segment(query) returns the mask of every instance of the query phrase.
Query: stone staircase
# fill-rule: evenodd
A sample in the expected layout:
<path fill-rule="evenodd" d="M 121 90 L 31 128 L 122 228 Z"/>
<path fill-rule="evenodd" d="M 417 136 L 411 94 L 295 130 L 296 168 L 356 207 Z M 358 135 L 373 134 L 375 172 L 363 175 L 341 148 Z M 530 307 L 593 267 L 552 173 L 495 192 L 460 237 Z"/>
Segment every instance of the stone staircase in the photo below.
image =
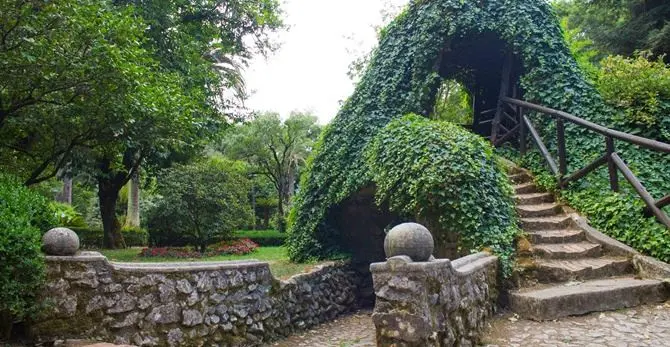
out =
<path fill-rule="evenodd" d="M 511 291 L 509 297 L 510 309 L 524 318 L 536 320 L 551 320 L 567 316 L 584 314 L 597 311 L 613 310 L 648 303 L 664 301 L 668 296 L 667 288 L 662 281 L 650 279 L 641 279 L 636 275 L 630 257 L 613 254 L 605 249 L 602 244 L 590 241 L 586 231 L 579 227 L 572 217 L 564 212 L 563 208 L 555 202 L 553 197 L 550 193 L 539 192 L 527 171 L 516 168 L 511 171 L 510 178 L 515 185 L 517 209 L 527 240 L 518 242 L 518 289 Z"/>

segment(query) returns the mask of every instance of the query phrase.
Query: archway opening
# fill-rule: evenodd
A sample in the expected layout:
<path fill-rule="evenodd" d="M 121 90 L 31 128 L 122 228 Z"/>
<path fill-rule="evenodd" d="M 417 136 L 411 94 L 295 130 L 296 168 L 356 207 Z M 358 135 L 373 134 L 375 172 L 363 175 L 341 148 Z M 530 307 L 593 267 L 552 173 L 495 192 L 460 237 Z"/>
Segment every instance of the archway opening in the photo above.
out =
<path fill-rule="evenodd" d="M 466 126 L 474 133 L 487 137 L 491 135 L 492 121 L 495 115 L 501 93 L 501 89 L 505 88 L 504 94 L 516 97 L 520 96 L 519 77 L 523 72 L 522 62 L 514 55 L 511 47 L 495 33 L 490 32 L 472 33 L 456 37 L 448 41 L 441 53 L 439 73 L 443 80 L 441 87 L 436 91 L 433 113 L 431 117 L 448 120 Z M 452 95 L 446 95 L 444 91 L 449 91 Z"/>

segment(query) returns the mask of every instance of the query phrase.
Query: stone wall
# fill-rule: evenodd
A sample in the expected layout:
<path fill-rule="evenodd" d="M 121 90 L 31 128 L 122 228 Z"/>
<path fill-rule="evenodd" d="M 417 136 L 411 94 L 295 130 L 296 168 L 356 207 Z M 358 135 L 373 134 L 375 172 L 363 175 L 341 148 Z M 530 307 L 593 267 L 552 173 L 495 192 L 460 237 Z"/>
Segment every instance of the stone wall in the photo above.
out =
<path fill-rule="evenodd" d="M 142 346 L 242 346 L 257 345 L 333 319 L 340 314 L 356 308 L 360 276 L 344 263 L 330 263 L 305 274 L 297 275 L 286 281 L 276 280 L 270 272 L 268 263 L 255 261 L 208 263 L 150 264 L 108 262 L 104 256 L 95 252 L 84 252 L 72 257 L 47 256 L 48 285 L 45 295 L 51 306 L 49 313 L 31 327 L 32 333 L 41 341 L 69 338 L 86 338 Z"/>
<path fill-rule="evenodd" d="M 439 259 L 426 262 L 412 262 L 408 256 L 398 256 L 389 258 L 387 262 L 371 264 L 370 268 L 372 273 L 376 298 L 373 320 L 376 327 L 377 346 L 475 346 L 479 341 L 479 335 L 495 308 L 498 295 L 497 289 L 497 273 L 498 259 L 485 253 L 479 253 L 455 260 Z"/>

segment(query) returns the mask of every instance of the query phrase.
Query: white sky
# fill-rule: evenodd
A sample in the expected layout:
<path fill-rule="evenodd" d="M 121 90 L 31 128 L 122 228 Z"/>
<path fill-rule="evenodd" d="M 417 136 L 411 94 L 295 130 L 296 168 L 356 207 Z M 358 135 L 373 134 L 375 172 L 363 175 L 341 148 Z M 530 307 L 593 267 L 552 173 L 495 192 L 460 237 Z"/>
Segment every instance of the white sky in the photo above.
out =
<path fill-rule="evenodd" d="M 340 106 L 339 102 L 347 98 L 353 91 L 354 85 L 347 75 L 349 62 L 376 46 L 376 34 L 373 26 L 382 23 L 381 10 L 393 4 L 405 4 L 406 0 L 285 0 L 283 7 L 285 21 L 290 27 L 288 32 L 282 32 L 279 36 L 279 40 L 282 44 L 281 49 L 267 59 L 259 57 L 252 61 L 244 74 L 248 89 L 252 94 L 246 104 L 249 109 L 259 111 L 277 111 L 285 118 L 292 110 L 309 110 L 319 117 L 319 122 L 325 124 L 335 116 Z"/>

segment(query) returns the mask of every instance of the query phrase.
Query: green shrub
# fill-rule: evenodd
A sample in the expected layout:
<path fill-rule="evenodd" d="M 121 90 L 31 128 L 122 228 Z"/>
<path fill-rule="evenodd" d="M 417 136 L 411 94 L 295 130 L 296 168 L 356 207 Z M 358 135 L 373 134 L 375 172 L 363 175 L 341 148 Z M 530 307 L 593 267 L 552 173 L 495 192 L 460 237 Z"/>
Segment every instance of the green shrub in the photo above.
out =
<path fill-rule="evenodd" d="M 80 247 L 86 249 L 98 249 L 102 247 L 103 243 L 103 232 L 101 229 L 84 227 L 69 227 L 78 235 L 80 242 Z"/>
<path fill-rule="evenodd" d="M 618 111 L 618 116 L 613 118 L 614 126 L 621 130 L 667 142 L 670 138 L 670 76 L 670 69 L 663 61 L 663 57 L 659 57 L 657 61 L 648 61 L 646 55 L 642 54 L 634 58 L 626 58 L 619 56 L 609 56 L 602 61 L 597 83 L 599 91 L 607 103 Z"/>
<path fill-rule="evenodd" d="M 518 230 L 512 197 L 512 189 L 503 170 L 493 153 L 493 148 L 481 137 L 473 134 L 452 123 L 433 121 L 417 115 L 409 115 L 389 123 L 373 140 L 366 151 L 367 164 L 371 169 L 372 179 L 376 186 L 376 197 L 379 205 L 388 205 L 392 212 L 426 223 L 434 234 L 437 248 L 447 246 L 447 234 L 459 234 L 459 247 L 468 252 L 488 248 L 501 256 L 505 273 L 510 275 L 515 240 Z"/>
<path fill-rule="evenodd" d="M 149 233 L 145 229 L 138 227 L 128 227 L 124 226 L 121 230 L 127 247 L 140 247 L 147 246 L 148 244 Z"/>
<path fill-rule="evenodd" d="M 87 225 L 83 217 L 75 209 L 72 205 L 56 202 L 51 202 L 49 205 L 50 209 L 52 210 L 55 217 L 58 221 L 56 225 L 71 228 L 73 227 L 78 228 L 86 228 Z"/>
<path fill-rule="evenodd" d="M 254 242 L 260 246 L 282 246 L 287 238 L 287 233 L 282 233 L 276 230 L 242 230 L 234 232 L 234 237 L 238 239 L 249 239 Z"/>
<path fill-rule="evenodd" d="M 148 221 L 152 244 L 162 246 L 177 246 L 181 243 L 196 245 L 203 251 L 209 244 L 229 238 L 233 231 L 252 222 L 252 216 L 248 195 L 249 181 L 238 166 L 222 159 L 210 160 L 188 165 L 181 165 L 163 171 L 158 182 L 158 192 L 163 199 L 153 208 Z"/>
<path fill-rule="evenodd" d="M 47 200 L 38 194 L 22 186 L 19 180 L 7 174 L 0 173 L 0 332 L 5 333 L 10 330 L 13 322 L 29 317 L 35 313 L 38 307 L 36 299 L 44 279 L 44 261 L 40 251 L 42 233 L 57 223 L 50 212 Z"/>

